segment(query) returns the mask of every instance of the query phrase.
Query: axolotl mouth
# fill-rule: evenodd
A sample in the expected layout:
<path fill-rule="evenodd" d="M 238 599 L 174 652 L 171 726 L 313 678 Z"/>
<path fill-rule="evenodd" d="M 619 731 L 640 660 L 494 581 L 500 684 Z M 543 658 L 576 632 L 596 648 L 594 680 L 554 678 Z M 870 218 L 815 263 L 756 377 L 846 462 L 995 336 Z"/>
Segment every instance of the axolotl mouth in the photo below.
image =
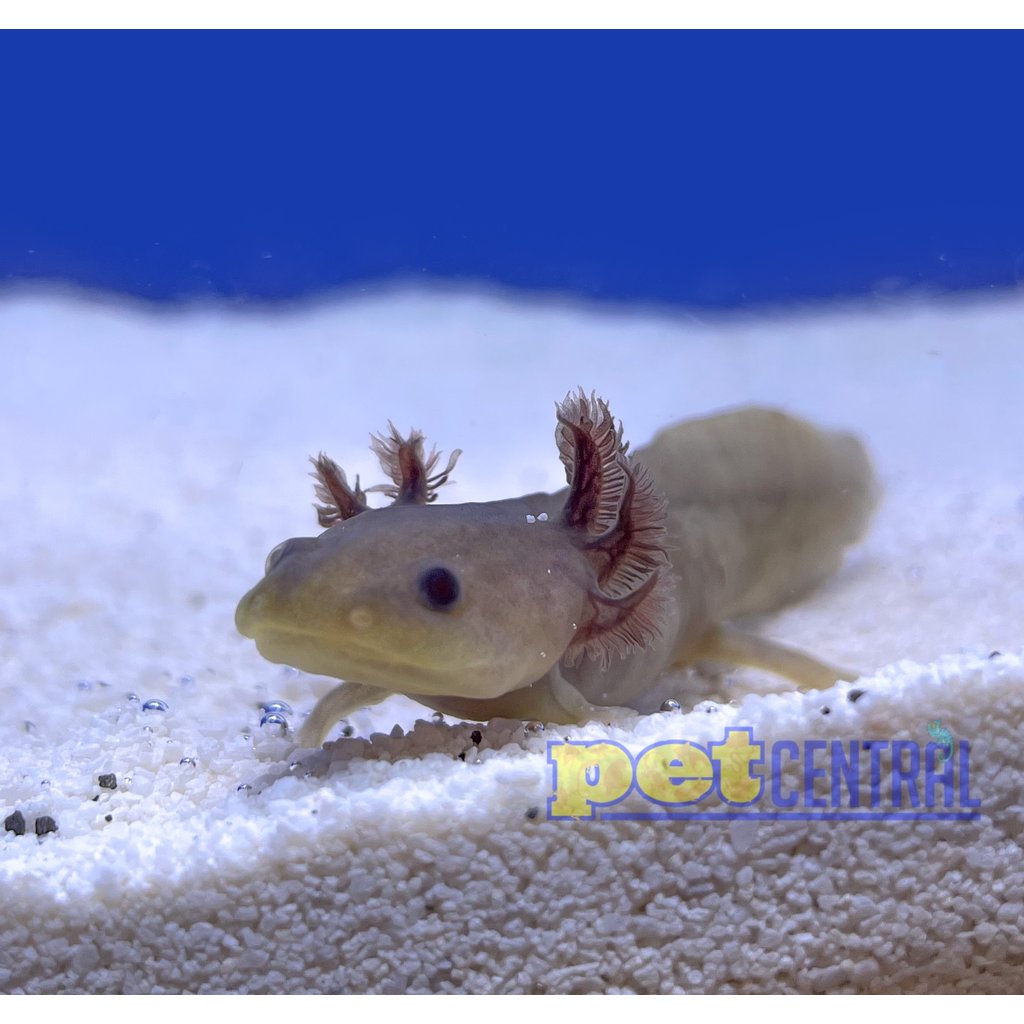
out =
<path fill-rule="evenodd" d="M 322 629 L 296 622 L 277 622 L 267 615 L 268 600 L 260 583 L 242 598 L 236 610 L 236 626 L 242 635 L 254 640 L 259 653 L 269 661 L 293 666 L 314 674 L 356 679 L 371 685 L 394 688 L 399 684 L 407 691 L 438 692 L 434 672 L 426 668 L 411 654 L 393 645 L 362 641 L 361 632 L 371 631 L 375 616 L 368 608 L 356 605 L 347 614 L 349 629 L 333 631 L 326 635 Z"/>

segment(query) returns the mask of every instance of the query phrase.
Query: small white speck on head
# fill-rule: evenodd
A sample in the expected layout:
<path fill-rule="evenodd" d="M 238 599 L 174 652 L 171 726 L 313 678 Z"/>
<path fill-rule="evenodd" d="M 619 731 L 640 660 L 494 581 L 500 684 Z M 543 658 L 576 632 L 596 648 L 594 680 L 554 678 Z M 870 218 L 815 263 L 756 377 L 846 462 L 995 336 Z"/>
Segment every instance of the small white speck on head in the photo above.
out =
<path fill-rule="evenodd" d="M 540 513 L 537 518 L 538 521 L 543 522 L 548 521 L 548 517 L 547 513 Z"/>
<path fill-rule="evenodd" d="M 546 659 L 547 655 L 546 656 L 546 652 L 542 651 L 540 653 L 540 657 Z"/>
<path fill-rule="evenodd" d="M 551 568 L 549 568 L 546 570 L 548 574 L 551 574 L 552 571 Z"/>
<path fill-rule="evenodd" d="M 526 516 L 526 520 L 528 524 L 532 524 L 537 521 L 535 516 L 528 514 Z"/>

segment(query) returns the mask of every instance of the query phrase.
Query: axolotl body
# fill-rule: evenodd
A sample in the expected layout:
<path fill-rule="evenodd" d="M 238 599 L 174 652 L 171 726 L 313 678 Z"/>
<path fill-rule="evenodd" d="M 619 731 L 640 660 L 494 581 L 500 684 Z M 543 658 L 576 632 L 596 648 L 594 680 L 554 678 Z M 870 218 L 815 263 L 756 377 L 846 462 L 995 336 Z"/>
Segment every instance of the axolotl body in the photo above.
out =
<path fill-rule="evenodd" d="M 314 460 L 320 536 L 287 540 L 269 554 L 264 577 L 238 604 L 236 624 L 267 659 L 347 680 L 320 700 L 297 738 L 303 746 L 319 745 L 337 720 L 398 692 L 442 712 L 479 721 L 499 717 L 573 723 L 641 706 L 654 681 L 671 668 L 706 661 L 758 666 L 788 678 L 803 688 L 819 688 L 858 675 L 731 625 L 730 620 L 774 610 L 803 595 L 839 568 L 845 548 L 861 537 L 875 502 L 876 484 L 862 445 L 851 435 L 827 432 L 776 410 L 748 407 L 670 426 L 632 456 L 605 402 L 580 390 L 557 405 L 556 444 L 569 481 L 566 490 L 485 503 L 433 505 L 460 452 L 438 473 L 436 450 L 426 457 L 421 433 L 404 437 L 393 427 L 371 443 L 392 483 L 376 487 L 394 499 L 387 507 L 370 508 L 358 481 L 353 489 L 340 468 L 323 454 Z"/>

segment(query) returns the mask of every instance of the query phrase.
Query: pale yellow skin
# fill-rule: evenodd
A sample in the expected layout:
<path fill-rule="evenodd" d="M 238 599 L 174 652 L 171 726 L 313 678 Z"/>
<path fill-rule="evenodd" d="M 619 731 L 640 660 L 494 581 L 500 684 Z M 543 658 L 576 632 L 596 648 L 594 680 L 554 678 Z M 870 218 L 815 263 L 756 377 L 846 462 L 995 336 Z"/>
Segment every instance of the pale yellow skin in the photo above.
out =
<path fill-rule="evenodd" d="M 659 634 L 608 660 L 567 655 L 567 648 L 591 614 L 595 571 L 585 548 L 560 519 L 567 491 L 488 503 L 453 505 L 397 504 L 356 514 L 314 538 L 295 539 L 272 552 L 265 577 L 239 602 L 236 625 L 269 660 L 348 680 L 321 700 L 298 738 L 301 745 L 318 746 L 337 720 L 397 692 L 448 714 L 475 720 L 503 717 L 569 722 L 616 714 L 610 710 L 643 706 L 643 696 L 668 668 L 708 660 L 754 665 L 790 678 L 802 688 L 819 688 L 857 675 L 728 625 L 730 619 L 775 610 L 801 596 L 838 569 L 845 549 L 861 536 L 874 505 L 876 484 L 862 446 L 850 435 L 829 433 L 775 410 L 744 408 L 666 428 L 633 457 L 652 474 L 654 489 L 666 497 L 667 553 L 675 591 L 659 618 Z M 442 565 L 458 578 L 460 593 L 452 608 L 439 611 L 427 605 L 416 585 L 422 570 Z"/>

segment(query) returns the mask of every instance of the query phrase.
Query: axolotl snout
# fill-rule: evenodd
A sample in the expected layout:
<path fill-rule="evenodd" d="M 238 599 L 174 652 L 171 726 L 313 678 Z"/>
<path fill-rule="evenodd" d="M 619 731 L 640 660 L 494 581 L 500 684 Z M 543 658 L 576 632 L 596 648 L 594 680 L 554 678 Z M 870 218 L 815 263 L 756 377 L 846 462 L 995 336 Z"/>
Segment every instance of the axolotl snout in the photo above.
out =
<path fill-rule="evenodd" d="M 773 610 L 803 594 L 839 567 L 845 547 L 861 535 L 874 503 L 875 483 L 863 448 L 849 435 L 829 433 L 774 410 L 746 408 L 666 428 L 648 447 L 631 456 L 605 402 L 578 392 L 558 405 L 556 439 L 570 486 L 564 491 L 486 503 L 433 505 L 459 454 L 436 474 L 437 453 L 426 456 L 420 433 L 380 435 L 372 444 L 392 482 L 378 487 L 394 500 L 388 507 L 370 509 L 364 493 L 324 454 L 314 461 L 321 535 L 284 541 L 268 556 L 264 578 L 238 603 L 236 624 L 268 660 L 347 680 L 320 700 L 298 737 L 302 745 L 319 745 L 335 721 L 398 692 L 446 713 L 479 720 L 497 716 L 572 723 L 643 705 L 643 696 L 666 669 L 705 660 L 760 666 L 807 687 L 819 687 L 857 675 L 727 624 L 735 617 Z"/>

